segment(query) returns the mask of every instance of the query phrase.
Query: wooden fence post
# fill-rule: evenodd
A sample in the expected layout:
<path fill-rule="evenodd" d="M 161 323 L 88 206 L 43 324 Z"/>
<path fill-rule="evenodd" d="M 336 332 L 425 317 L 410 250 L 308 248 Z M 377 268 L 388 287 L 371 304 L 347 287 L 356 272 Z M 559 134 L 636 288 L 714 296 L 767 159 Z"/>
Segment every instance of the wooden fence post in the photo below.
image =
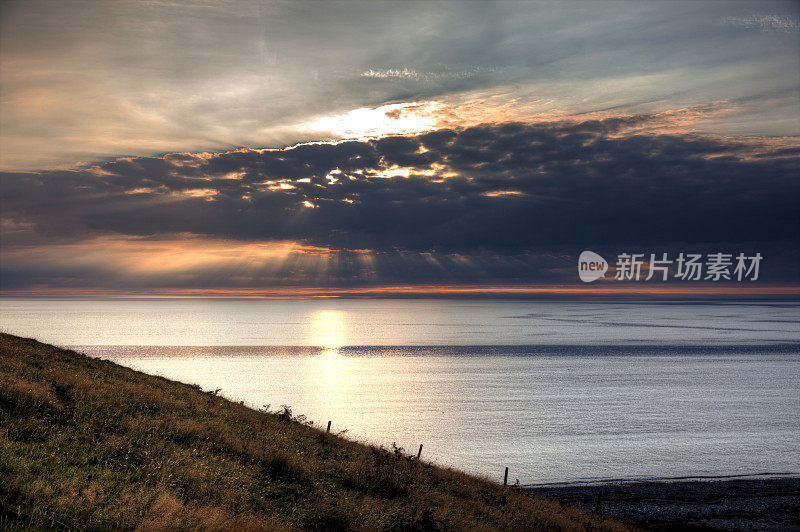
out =
<path fill-rule="evenodd" d="M 330 433 L 331 424 L 331 420 L 329 420 L 327 426 L 327 431 L 325 432 Z"/>
<path fill-rule="evenodd" d="M 417 459 L 419 459 L 420 458 L 423 446 L 423 444 L 420 444 L 418 452 Z"/>
<path fill-rule="evenodd" d="M 504 484 L 502 485 L 507 486 L 508 472 L 509 468 L 507 467 L 505 467 Z"/>

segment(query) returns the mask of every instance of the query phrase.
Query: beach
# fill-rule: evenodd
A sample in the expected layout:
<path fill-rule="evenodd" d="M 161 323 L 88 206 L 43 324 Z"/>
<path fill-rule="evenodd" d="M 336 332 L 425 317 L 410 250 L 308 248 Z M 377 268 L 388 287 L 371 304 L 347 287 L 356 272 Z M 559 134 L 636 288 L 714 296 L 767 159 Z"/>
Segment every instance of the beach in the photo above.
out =
<path fill-rule="evenodd" d="M 555 500 L 589 511 L 619 519 L 636 526 L 654 530 L 697 529 L 783 531 L 800 529 L 800 478 L 775 476 L 763 478 L 743 478 L 604 483 L 596 484 L 525 487 L 526 491 L 537 496 Z"/>

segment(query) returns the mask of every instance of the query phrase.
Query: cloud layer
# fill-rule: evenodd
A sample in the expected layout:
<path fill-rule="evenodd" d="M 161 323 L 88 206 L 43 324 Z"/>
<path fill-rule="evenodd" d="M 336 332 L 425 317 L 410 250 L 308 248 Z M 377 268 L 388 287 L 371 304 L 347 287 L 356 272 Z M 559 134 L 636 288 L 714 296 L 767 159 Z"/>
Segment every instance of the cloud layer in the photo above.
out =
<path fill-rule="evenodd" d="M 196 286 L 212 283 L 282 283 L 294 281 L 337 283 L 470 281 L 573 282 L 574 256 L 583 249 L 656 252 L 665 250 L 770 251 L 767 279 L 798 282 L 796 250 L 800 241 L 800 181 L 800 147 L 794 139 L 728 139 L 651 129 L 664 122 L 664 115 L 635 115 L 595 120 L 491 124 L 370 140 L 304 144 L 285 149 L 241 150 L 217 153 L 176 153 L 158 157 L 122 158 L 81 169 L 1 175 L 4 286 L 24 286 L 58 278 L 107 278 L 115 282 Z M 151 241 L 160 242 L 179 259 L 192 247 L 187 238 L 216 257 L 200 256 L 159 272 L 157 280 L 136 266 Z M 108 265 L 99 254 L 91 267 L 69 257 L 86 255 L 88 248 L 108 251 Z M 47 260 L 33 261 L 31 249 L 46 250 Z"/>
<path fill-rule="evenodd" d="M 118 2 L 31 0 L 3 2 L 0 23 L 0 113 L 2 117 L 0 169 L 33 170 L 126 155 L 145 155 L 175 151 L 224 150 L 239 146 L 279 146 L 321 138 L 304 126 L 323 118 L 399 102 L 442 101 L 456 108 L 470 104 L 478 93 L 488 101 L 515 102 L 536 113 L 559 111 L 581 113 L 619 107 L 646 113 L 716 101 L 750 99 L 759 103 L 706 127 L 715 133 L 797 135 L 798 3 L 791 1 L 723 2 L 471 2 L 258 2 L 254 1 Z"/>

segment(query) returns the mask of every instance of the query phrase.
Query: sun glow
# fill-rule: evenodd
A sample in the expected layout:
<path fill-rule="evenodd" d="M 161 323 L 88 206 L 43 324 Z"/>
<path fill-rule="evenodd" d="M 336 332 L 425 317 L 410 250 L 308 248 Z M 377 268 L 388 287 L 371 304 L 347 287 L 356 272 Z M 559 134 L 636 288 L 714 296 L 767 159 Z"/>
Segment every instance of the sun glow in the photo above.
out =
<path fill-rule="evenodd" d="M 439 120 L 438 112 L 441 105 L 436 102 L 429 102 L 421 103 L 413 102 L 409 103 L 384 105 L 376 108 L 360 108 L 338 115 L 321 117 L 309 123 L 307 127 L 313 131 L 330 133 L 341 138 L 363 138 L 378 137 L 386 135 L 413 134 L 422 132 L 437 128 Z"/>

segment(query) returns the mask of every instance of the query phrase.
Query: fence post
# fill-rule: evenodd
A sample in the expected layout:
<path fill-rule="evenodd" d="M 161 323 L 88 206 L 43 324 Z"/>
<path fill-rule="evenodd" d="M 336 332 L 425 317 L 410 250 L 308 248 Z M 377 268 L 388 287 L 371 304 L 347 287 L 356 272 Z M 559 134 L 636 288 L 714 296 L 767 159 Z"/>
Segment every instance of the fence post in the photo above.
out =
<path fill-rule="evenodd" d="M 505 467 L 504 484 L 503 482 L 504 487 L 507 486 L 508 472 L 509 467 Z"/>
<path fill-rule="evenodd" d="M 420 444 L 418 452 L 417 459 L 419 459 L 420 458 L 423 446 L 423 444 Z"/>
<path fill-rule="evenodd" d="M 329 420 L 327 426 L 327 431 L 325 432 L 330 433 L 331 424 L 331 420 Z"/>

